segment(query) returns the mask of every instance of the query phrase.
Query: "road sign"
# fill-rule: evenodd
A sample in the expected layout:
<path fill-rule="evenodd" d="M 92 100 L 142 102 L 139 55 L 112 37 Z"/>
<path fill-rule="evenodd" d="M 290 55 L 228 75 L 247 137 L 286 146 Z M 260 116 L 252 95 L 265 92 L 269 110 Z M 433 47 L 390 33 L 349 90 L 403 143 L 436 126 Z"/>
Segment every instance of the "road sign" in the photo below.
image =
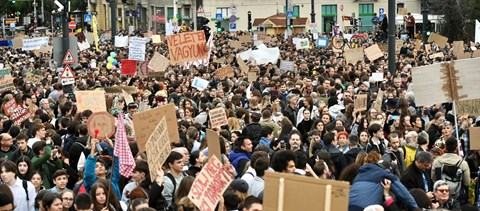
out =
<path fill-rule="evenodd" d="M 217 13 L 216 15 L 216 19 L 217 21 L 221 21 L 222 19 L 222 13 Z"/>
<path fill-rule="evenodd" d="M 74 30 L 76 27 L 76 23 L 74 21 L 70 21 L 68 25 L 69 29 Z"/>
<path fill-rule="evenodd" d="M 73 78 L 63 78 L 61 79 L 62 85 L 70 85 L 75 83 L 75 79 Z"/>
<path fill-rule="evenodd" d="M 92 20 L 92 15 L 90 14 L 84 14 L 84 22 L 91 22 Z"/>
<path fill-rule="evenodd" d="M 235 31 L 237 29 L 236 24 L 237 23 L 230 23 L 229 26 L 230 31 Z"/>
<path fill-rule="evenodd" d="M 289 19 L 293 18 L 293 11 L 289 10 L 291 11 L 287 11 L 287 15 L 286 13 L 287 18 L 289 18 Z"/>
<path fill-rule="evenodd" d="M 57 17 L 56 20 L 57 23 L 60 23 L 61 22 L 61 18 L 59 17 Z"/>
<path fill-rule="evenodd" d="M 233 14 L 230 18 L 230 21 L 231 23 L 235 23 L 237 19 L 238 18 L 234 15 Z"/>
<path fill-rule="evenodd" d="M 237 4 L 233 3 L 230 5 L 230 9 L 233 14 L 235 14 L 237 9 Z"/>
<path fill-rule="evenodd" d="M 64 58 L 62 62 L 62 64 L 74 64 L 76 62 L 72 53 L 70 50 L 71 49 L 68 49 Z"/>
<path fill-rule="evenodd" d="M 16 27 L 16 23 L 12 22 L 14 23 L 10 23 L 10 28 L 14 29 Z"/>
<path fill-rule="evenodd" d="M 382 15 L 384 14 L 384 8 L 379 8 L 379 14 Z"/>
<path fill-rule="evenodd" d="M 67 64 L 64 68 L 65 69 L 61 72 L 60 77 L 60 78 L 64 79 L 65 78 L 75 78 L 75 77 L 71 68 L 70 65 Z"/>

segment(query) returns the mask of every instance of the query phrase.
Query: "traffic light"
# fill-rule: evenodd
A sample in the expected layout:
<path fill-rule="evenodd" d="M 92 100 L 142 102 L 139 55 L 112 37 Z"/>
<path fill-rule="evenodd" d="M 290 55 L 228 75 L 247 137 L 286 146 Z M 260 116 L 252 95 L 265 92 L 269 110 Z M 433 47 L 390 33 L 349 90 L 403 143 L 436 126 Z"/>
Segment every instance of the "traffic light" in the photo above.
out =
<path fill-rule="evenodd" d="M 222 26 L 221 25 L 221 21 L 216 21 L 216 28 L 217 32 L 222 32 L 223 30 Z"/>
<path fill-rule="evenodd" d="M 15 4 L 16 2 L 16 0 L 12 0 L 12 3 Z"/>
<path fill-rule="evenodd" d="M 358 26 L 358 19 L 353 19 L 354 24 L 353 22 L 354 27 L 355 26 Z"/>
<path fill-rule="evenodd" d="M 252 21 L 251 17 L 251 13 L 252 12 L 248 11 L 248 31 L 251 32 L 252 30 L 252 22 L 250 21 Z"/>
<path fill-rule="evenodd" d="M 209 26 L 208 25 L 209 21 L 208 18 L 202 17 L 197 17 L 197 30 L 203 30 L 205 34 L 207 41 L 210 35 L 210 30 L 211 30 Z"/>
<path fill-rule="evenodd" d="M 432 26 L 432 22 L 429 20 L 427 20 L 426 23 L 426 35 L 429 36 L 432 32 L 433 28 Z"/>
<path fill-rule="evenodd" d="M 289 27 L 292 29 L 294 28 L 294 20 L 292 19 L 290 19 Z"/>
<path fill-rule="evenodd" d="M 352 25 L 353 27 L 354 23 L 354 18 L 352 17 L 350 17 L 349 21 L 350 19 L 350 25 Z"/>

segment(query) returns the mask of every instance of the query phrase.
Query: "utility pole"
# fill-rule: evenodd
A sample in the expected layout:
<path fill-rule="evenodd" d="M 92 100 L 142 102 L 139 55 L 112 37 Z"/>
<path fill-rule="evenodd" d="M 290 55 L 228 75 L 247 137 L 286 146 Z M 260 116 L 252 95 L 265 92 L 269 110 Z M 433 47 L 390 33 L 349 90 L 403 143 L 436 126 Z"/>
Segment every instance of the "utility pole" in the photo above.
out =
<path fill-rule="evenodd" d="M 311 23 L 315 23 L 315 14 L 316 16 L 314 6 L 314 0 L 311 0 L 311 15 L 310 13 L 311 17 Z"/>
<path fill-rule="evenodd" d="M 394 0 L 389 0 L 388 3 L 388 68 L 389 72 L 393 75 L 395 75 L 396 70 L 395 51 L 395 33 L 396 28 L 395 23 L 396 5 L 396 1 Z"/>
<path fill-rule="evenodd" d="M 63 16 L 62 19 L 62 29 L 63 33 L 62 42 L 62 48 L 63 50 L 62 55 L 66 55 L 66 54 L 69 49 L 69 30 L 68 26 L 69 18 L 69 12 L 67 8 L 64 8 L 60 15 Z M 65 6 L 69 4 L 69 0 L 63 0 L 63 2 L 62 2 L 64 5 Z M 61 62 L 57 65 L 62 65 Z"/>
<path fill-rule="evenodd" d="M 112 23 L 111 31 L 111 35 L 112 43 L 116 42 L 115 41 L 115 37 L 117 33 L 117 19 L 116 21 L 117 15 L 117 0 L 112 0 L 110 1 L 111 13 L 111 25 Z"/>
<path fill-rule="evenodd" d="M 426 44 L 427 42 L 427 27 L 428 15 L 429 9 L 428 5 L 427 0 L 422 0 L 422 11 L 421 11 L 423 16 L 422 33 L 422 40 L 423 44 Z"/>
<path fill-rule="evenodd" d="M 286 5 L 285 9 L 286 7 L 285 14 L 286 18 L 285 33 L 288 35 L 290 35 L 289 30 L 290 32 L 289 25 L 289 18 L 287 14 L 289 10 L 289 0 L 286 0 Z"/>

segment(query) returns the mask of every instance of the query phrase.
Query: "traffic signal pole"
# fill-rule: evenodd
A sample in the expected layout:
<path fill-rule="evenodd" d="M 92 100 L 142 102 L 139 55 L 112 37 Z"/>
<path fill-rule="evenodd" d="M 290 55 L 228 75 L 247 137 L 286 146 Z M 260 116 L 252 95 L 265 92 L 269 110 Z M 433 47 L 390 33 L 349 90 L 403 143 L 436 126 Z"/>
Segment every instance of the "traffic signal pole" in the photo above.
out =
<path fill-rule="evenodd" d="M 395 75 L 396 69 L 396 63 L 395 44 L 396 44 L 395 37 L 396 28 L 395 24 L 396 6 L 396 1 L 394 0 L 389 0 L 388 3 L 388 68 L 389 72 L 393 75 Z"/>
<path fill-rule="evenodd" d="M 60 15 L 62 16 L 62 30 L 63 34 L 62 41 L 62 55 L 66 55 L 66 54 L 69 49 L 69 29 L 68 25 L 69 19 L 69 9 L 67 5 L 69 5 L 69 0 L 63 0 L 62 3 L 63 3 L 65 8 L 64 9 Z M 61 66 L 62 64 L 60 63 L 57 65 Z"/>
<path fill-rule="evenodd" d="M 111 22 L 112 26 L 111 31 L 111 35 L 112 43 L 115 43 L 115 37 L 117 33 L 117 19 L 116 21 L 117 15 L 117 0 L 110 0 L 111 14 Z"/>
<path fill-rule="evenodd" d="M 422 33 L 422 41 L 425 45 L 427 42 L 427 28 L 428 14 L 429 10 L 427 0 L 422 0 L 422 11 L 421 11 L 423 16 Z"/>

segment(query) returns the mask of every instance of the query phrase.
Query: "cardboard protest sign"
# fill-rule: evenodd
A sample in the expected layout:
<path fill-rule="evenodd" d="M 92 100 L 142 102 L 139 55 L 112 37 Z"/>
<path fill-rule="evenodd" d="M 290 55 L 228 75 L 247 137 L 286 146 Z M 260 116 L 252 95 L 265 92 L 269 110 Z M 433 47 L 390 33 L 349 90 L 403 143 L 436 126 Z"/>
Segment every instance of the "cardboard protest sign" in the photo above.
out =
<path fill-rule="evenodd" d="M 14 38 L 12 42 L 13 46 L 14 49 L 18 49 L 23 47 L 23 39 L 21 38 L 15 37 L 17 38 Z"/>
<path fill-rule="evenodd" d="M 14 100 L 16 99 L 11 99 L 3 105 L 3 108 L 6 115 L 10 117 L 11 120 L 17 124 L 21 124 L 25 121 L 30 117 L 29 109 L 23 106 L 23 104 L 19 104 Z"/>
<path fill-rule="evenodd" d="M 422 40 L 418 39 L 417 39 L 415 43 L 415 50 L 419 51 L 421 48 L 422 44 Z"/>
<path fill-rule="evenodd" d="M 355 65 L 358 61 L 363 61 L 364 59 L 364 55 L 363 48 L 357 48 L 353 49 L 349 49 L 345 50 L 345 58 L 348 65 L 350 63 Z"/>
<path fill-rule="evenodd" d="M 376 44 L 378 45 L 380 50 L 385 53 L 388 53 L 388 43 L 380 43 Z"/>
<path fill-rule="evenodd" d="M 104 90 L 107 93 L 122 93 L 124 89 L 124 91 L 130 94 L 137 92 L 136 88 L 132 86 L 115 86 L 111 87 L 105 87 Z"/>
<path fill-rule="evenodd" d="M 231 47 L 235 49 L 239 49 L 243 46 L 241 46 L 242 42 L 240 41 L 230 41 L 230 47 Z"/>
<path fill-rule="evenodd" d="M 252 82 L 257 80 L 258 76 L 257 77 L 257 72 L 253 71 L 249 71 L 251 72 L 248 72 L 247 76 L 248 78 L 248 82 Z"/>
<path fill-rule="evenodd" d="M 122 95 L 124 98 L 125 102 L 127 105 L 134 102 L 133 96 L 125 91 L 125 90 L 122 89 Z"/>
<path fill-rule="evenodd" d="M 298 175 L 278 173 L 266 172 L 264 178 L 265 183 L 263 203 L 263 210 L 267 211 L 292 210 L 322 210 L 327 211 L 348 210 L 349 190 L 350 186 L 348 182 L 331 180 L 316 179 L 312 177 L 307 177 Z"/>
<path fill-rule="evenodd" d="M 167 123 L 164 116 L 157 125 L 149 137 L 147 142 L 145 146 L 146 146 L 147 160 L 151 177 L 151 181 L 154 182 L 157 175 L 157 170 L 161 169 L 163 164 L 169 155 L 171 151 L 171 146 L 168 134 Z"/>
<path fill-rule="evenodd" d="M 229 64 L 218 69 L 214 72 L 220 79 L 221 80 L 225 79 L 227 77 L 234 77 L 234 71 L 233 69 Z"/>
<path fill-rule="evenodd" d="M 372 105 L 372 108 L 376 109 L 377 111 L 380 110 L 381 110 L 384 94 L 384 91 L 381 89 L 380 88 L 377 94 L 377 96 L 375 100 Z"/>
<path fill-rule="evenodd" d="M 101 111 L 103 112 L 96 112 L 94 113 L 88 118 L 87 123 L 88 133 L 91 137 L 99 139 L 104 139 L 107 137 L 111 137 L 115 132 L 115 120 L 113 116 L 109 113 L 105 111 Z M 94 132 L 98 131 L 98 133 Z"/>
<path fill-rule="evenodd" d="M 122 58 L 121 65 L 121 74 L 124 75 L 135 75 L 137 67 L 137 60 L 123 59 Z"/>
<path fill-rule="evenodd" d="M 215 128 L 223 126 L 228 124 L 226 113 L 224 109 L 225 108 L 219 107 L 221 108 L 216 108 L 209 111 L 210 122 L 211 124 L 211 128 Z"/>
<path fill-rule="evenodd" d="M 13 82 L 14 79 L 11 75 L 11 70 L 9 69 L 1 69 L 0 72 L 0 92 L 1 92 L 14 89 L 15 88 Z"/>
<path fill-rule="evenodd" d="M 96 91 L 75 91 L 75 95 L 77 103 L 77 111 L 91 110 L 93 112 L 100 112 L 107 111 L 106 107 L 105 92 L 106 91 L 100 90 Z"/>
<path fill-rule="evenodd" d="M 471 127 L 469 128 L 470 138 L 470 149 L 473 150 L 480 150 L 480 127 Z"/>
<path fill-rule="evenodd" d="M 307 38 L 293 38 L 292 40 L 295 45 L 297 50 L 301 49 L 305 49 L 309 47 L 309 39 Z"/>
<path fill-rule="evenodd" d="M 398 8 L 398 15 L 407 15 L 408 11 L 407 8 Z"/>
<path fill-rule="evenodd" d="M 456 56 L 461 55 L 464 51 L 464 42 L 462 41 L 454 41 L 452 45 L 453 49 L 452 48 L 453 52 L 452 53 Z"/>
<path fill-rule="evenodd" d="M 372 62 L 379 58 L 383 57 L 384 55 L 380 49 L 379 48 L 377 44 L 376 44 L 364 49 L 365 54 L 370 61 Z"/>
<path fill-rule="evenodd" d="M 208 146 L 208 158 L 212 158 L 210 157 L 215 156 L 218 158 L 221 158 L 221 150 L 220 141 L 218 133 L 210 129 L 206 129 L 206 134 Z"/>
<path fill-rule="evenodd" d="M 280 65 L 280 69 L 282 70 L 289 71 L 293 71 L 293 66 L 294 66 L 292 61 L 281 60 Z"/>
<path fill-rule="evenodd" d="M 402 40 L 396 40 L 395 43 L 395 50 L 396 54 L 399 54 L 400 53 L 400 49 L 402 48 L 404 41 Z"/>
<path fill-rule="evenodd" d="M 205 211 L 214 211 L 216 206 L 219 201 L 221 196 L 233 180 L 233 176 L 222 164 L 220 160 L 216 156 L 212 156 L 207 163 L 196 177 L 189 192 L 188 197 L 200 210 Z"/>
<path fill-rule="evenodd" d="M 146 43 L 148 42 L 148 38 L 134 37 L 130 37 L 129 42 L 129 54 L 128 59 L 132 60 L 136 60 L 145 61 L 145 57 Z"/>
<path fill-rule="evenodd" d="M 151 40 L 152 38 L 152 43 L 157 44 L 157 43 L 161 43 L 161 36 L 159 35 L 152 35 Z"/>
<path fill-rule="evenodd" d="M 435 33 L 431 33 L 429 37 L 428 42 L 435 42 L 435 44 L 437 44 L 440 48 L 444 48 L 445 46 L 448 42 L 448 38 L 439 34 Z"/>
<path fill-rule="evenodd" d="M 208 48 L 206 45 L 206 40 L 205 35 L 203 30 L 200 31 L 175 34 L 167 36 L 168 47 L 169 51 L 170 61 L 172 64 L 176 64 L 189 61 L 195 61 L 208 58 Z"/>
<path fill-rule="evenodd" d="M 248 43 L 252 42 L 252 36 L 250 35 L 243 35 L 238 37 L 240 42 L 243 43 Z"/>
<path fill-rule="evenodd" d="M 250 68 L 246 65 L 241 57 L 237 57 L 237 59 L 236 60 L 239 66 L 242 71 L 242 72 L 247 73 L 248 73 L 249 69 Z"/>
<path fill-rule="evenodd" d="M 367 94 L 357 94 L 354 103 L 354 110 L 357 111 L 365 111 L 367 108 L 367 98 L 368 98 Z"/>
<path fill-rule="evenodd" d="M 159 53 L 155 51 L 154 55 L 148 65 L 148 68 L 154 71 L 155 72 L 164 72 L 169 65 L 170 63 L 170 61 L 165 57 Z"/>
<path fill-rule="evenodd" d="M 161 106 L 150 110 L 134 114 L 133 119 L 135 132 L 137 137 L 137 144 L 140 152 L 145 151 L 145 146 L 151 134 L 155 129 L 161 119 L 165 118 L 167 125 L 168 134 L 170 142 L 174 142 L 180 140 L 178 129 L 178 122 L 176 116 L 176 109 L 174 104 L 169 104 L 167 105 Z"/>
<path fill-rule="evenodd" d="M 14 110 L 14 108 L 16 104 L 16 101 L 13 97 L 12 99 L 8 101 L 2 106 L 4 111 L 5 115 L 10 116 L 11 114 Z"/>
<path fill-rule="evenodd" d="M 475 99 L 471 100 L 465 100 L 456 102 L 455 106 L 457 115 L 464 115 L 466 114 L 476 116 L 480 115 L 480 99 Z"/>
<path fill-rule="evenodd" d="M 29 82 L 31 82 L 35 84 L 40 83 L 44 79 L 43 74 L 40 70 L 36 70 L 32 69 L 33 70 L 30 70 L 27 74 L 26 80 Z"/>
<path fill-rule="evenodd" d="M 434 54 L 429 55 L 429 58 L 432 59 L 439 58 L 443 58 L 444 56 L 443 52 L 439 52 Z"/>
<path fill-rule="evenodd" d="M 203 79 L 198 77 L 195 77 L 193 81 L 191 86 L 199 90 L 199 91 L 203 91 L 204 90 L 208 87 L 209 83 L 209 81 Z"/>

